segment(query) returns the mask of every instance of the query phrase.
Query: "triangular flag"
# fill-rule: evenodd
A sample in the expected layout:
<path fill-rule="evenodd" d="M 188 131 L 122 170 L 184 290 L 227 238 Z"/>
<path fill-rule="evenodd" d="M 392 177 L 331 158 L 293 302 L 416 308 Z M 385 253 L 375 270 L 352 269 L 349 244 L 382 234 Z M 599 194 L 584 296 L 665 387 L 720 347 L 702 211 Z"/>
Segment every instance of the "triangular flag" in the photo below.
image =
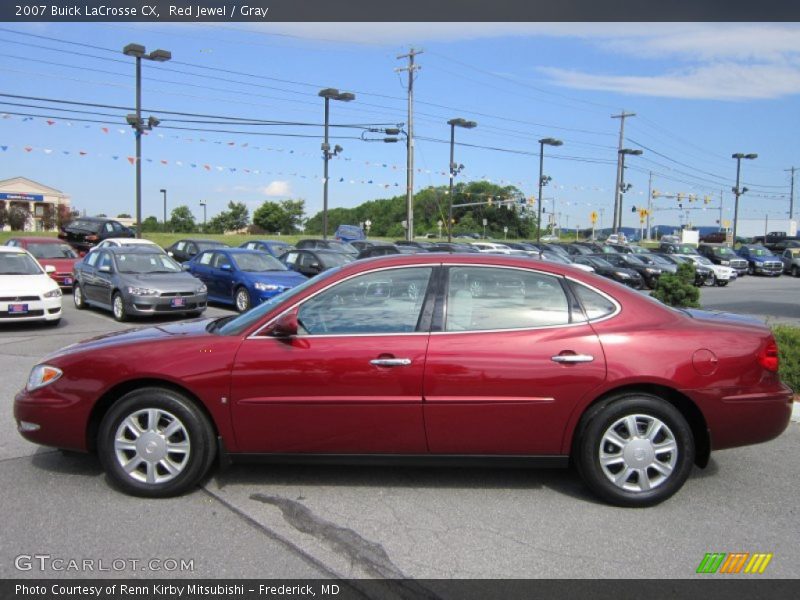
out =
<path fill-rule="evenodd" d="M 134 165 L 136 160 L 135 157 L 130 157 L 130 155 L 127 159 L 131 165 Z"/>
<path fill-rule="evenodd" d="M 24 149 L 26 152 L 30 152 L 34 149 L 31 147 L 26 147 Z"/>
<path fill-rule="evenodd" d="M 101 129 L 104 133 L 108 134 L 109 133 L 109 129 L 105 127 L 102 127 Z"/>
<path fill-rule="evenodd" d="M 51 126 L 55 124 L 56 122 L 52 120 L 46 120 L 47 124 Z"/>

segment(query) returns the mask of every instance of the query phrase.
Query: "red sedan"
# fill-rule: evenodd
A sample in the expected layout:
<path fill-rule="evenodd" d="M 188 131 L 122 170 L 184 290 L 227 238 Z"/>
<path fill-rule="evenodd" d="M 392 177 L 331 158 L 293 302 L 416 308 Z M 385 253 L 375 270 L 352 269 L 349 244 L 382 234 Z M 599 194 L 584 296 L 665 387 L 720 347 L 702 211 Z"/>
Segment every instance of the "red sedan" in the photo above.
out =
<path fill-rule="evenodd" d="M 55 238 L 30 236 L 32 237 L 18 237 L 9 239 L 5 245 L 24 248 L 32 254 L 43 267 L 51 265 L 55 268 L 55 272 L 49 274 L 63 289 L 73 289 L 73 267 L 79 256 L 67 243 Z"/>
<path fill-rule="evenodd" d="M 780 435 L 790 420 L 792 391 L 779 380 L 777 346 L 769 330 L 758 322 L 697 311 L 676 310 L 607 279 L 564 265 L 508 256 L 477 254 L 465 255 L 403 255 L 358 261 L 326 272 L 241 315 L 137 329 L 91 339 L 50 355 L 33 369 L 26 388 L 15 397 L 15 415 L 20 433 L 30 442 L 97 453 L 109 476 L 123 491 L 149 497 L 177 495 L 200 483 L 216 459 L 256 456 L 273 460 L 427 460 L 435 464 L 450 461 L 565 467 L 572 459 L 590 489 L 612 504 L 647 507 L 668 498 L 682 486 L 694 465 L 706 466 L 711 451 L 763 442 Z"/>

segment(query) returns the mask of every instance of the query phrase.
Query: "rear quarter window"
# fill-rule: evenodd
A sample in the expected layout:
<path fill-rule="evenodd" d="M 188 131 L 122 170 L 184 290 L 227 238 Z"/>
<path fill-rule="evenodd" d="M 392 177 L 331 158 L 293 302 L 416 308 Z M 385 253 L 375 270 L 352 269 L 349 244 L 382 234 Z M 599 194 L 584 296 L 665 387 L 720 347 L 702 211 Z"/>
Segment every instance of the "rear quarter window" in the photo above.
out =
<path fill-rule="evenodd" d="M 601 319 L 613 315 L 617 310 L 617 304 L 602 294 L 583 285 L 573 282 L 572 284 L 574 292 L 582 306 L 585 313 L 590 321 Z"/>

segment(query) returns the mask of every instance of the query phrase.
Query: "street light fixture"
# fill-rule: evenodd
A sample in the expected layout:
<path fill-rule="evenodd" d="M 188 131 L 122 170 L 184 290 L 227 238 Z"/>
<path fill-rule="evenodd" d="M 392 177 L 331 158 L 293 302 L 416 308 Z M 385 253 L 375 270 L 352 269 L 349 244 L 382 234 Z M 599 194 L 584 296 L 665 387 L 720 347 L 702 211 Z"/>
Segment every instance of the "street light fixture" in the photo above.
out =
<path fill-rule="evenodd" d="M 455 128 L 458 127 L 469 129 L 475 128 L 478 124 L 474 121 L 470 121 L 459 117 L 446 121 L 451 126 L 450 149 L 450 166 L 449 170 L 450 174 L 449 187 L 449 204 L 447 230 L 448 232 L 448 242 L 452 242 L 453 209 L 454 177 L 464 168 L 464 164 L 457 164 L 454 160 Z"/>
<path fill-rule="evenodd" d="M 542 208 L 543 201 L 542 197 L 543 187 L 545 185 L 550 181 L 550 177 L 546 177 L 543 173 L 543 149 L 545 145 L 552 146 L 559 146 L 563 145 L 563 141 L 553 138 L 544 138 L 539 140 L 540 148 L 540 158 L 538 188 L 538 205 L 537 228 L 537 245 L 539 249 L 540 259 L 542 255 L 541 238 L 541 230 Z"/>
<path fill-rule="evenodd" d="M 205 233 L 207 219 L 206 218 L 206 210 L 207 204 L 205 200 L 201 200 L 199 203 L 203 208 L 203 229 Z"/>
<path fill-rule="evenodd" d="M 159 49 L 147 54 L 144 46 L 132 43 L 123 47 L 123 55 L 134 57 L 136 62 L 136 99 L 135 114 L 126 116 L 126 121 L 133 127 L 135 134 L 135 164 L 136 169 L 135 182 L 136 210 L 136 237 L 141 239 L 141 137 L 144 131 L 148 131 L 159 124 L 159 120 L 152 116 L 148 117 L 146 125 L 141 116 L 141 60 L 145 59 L 157 62 L 165 62 L 171 59 L 171 52 Z"/>
<path fill-rule="evenodd" d="M 163 222 L 164 232 L 168 231 L 167 230 L 167 189 L 160 189 L 160 191 L 163 195 Z"/>
<path fill-rule="evenodd" d="M 742 158 L 750 160 L 757 159 L 758 155 L 754 153 L 750 153 L 746 154 L 742 153 L 734 153 L 731 157 L 737 160 L 736 185 L 732 189 L 735 196 L 732 245 L 735 247 L 737 230 L 738 214 L 739 196 L 748 191 L 747 187 L 740 188 L 740 167 Z"/>
<path fill-rule="evenodd" d="M 326 88 L 319 91 L 318 95 L 324 98 L 324 140 L 321 147 L 323 154 L 324 163 L 323 196 L 323 239 L 327 239 L 328 223 L 328 163 L 329 159 L 339 154 L 344 149 L 337 144 L 332 151 L 329 144 L 329 101 L 332 100 L 347 102 L 354 100 L 355 96 L 353 93 L 343 92 L 333 88 Z"/>
<path fill-rule="evenodd" d="M 625 175 L 625 155 L 639 156 L 643 154 L 643 150 L 623 148 L 618 151 L 621 163 L 620 176 L 620 183 L 617 192 L 618 201 L 616 211 L 618 221 L 614 225 L 614 233 L 617 233 L 622 226 L 622 218 L 623 196 L 633 185 L 624 183 Z"/>

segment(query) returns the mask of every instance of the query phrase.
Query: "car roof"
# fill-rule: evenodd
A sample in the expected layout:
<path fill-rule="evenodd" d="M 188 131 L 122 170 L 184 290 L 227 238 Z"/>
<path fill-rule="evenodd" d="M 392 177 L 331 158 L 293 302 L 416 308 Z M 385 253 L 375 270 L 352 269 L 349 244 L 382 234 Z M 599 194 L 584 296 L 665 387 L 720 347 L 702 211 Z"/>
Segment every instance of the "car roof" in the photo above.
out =
<path fill-rule="evenodd" d="M 134 245 L 118 246 L 109 246 L 99 249 L 102 251 L 110 252 L 115 255 L 118 254 L 143 253 L 152 254 L 165 254 L 161 248 L 157 246 L 145 245 L 140 245 L 132 244 Z"/>
<path fill-rule="evenodd" d="M 73 219 L 74 222 L 80 220 L 85 221 L 106 222 L 113 221 L 117 221 L 116 219 L 105 217 L 84 216 L 80 216 Z M 68 222 L 67 226 L 70 224 Z"/>
<path fill-rule="evenodd" d="M 19 241 L 26 243 L 41 243 L 66 244 L 65 241 L 58 238 L 47 237 L 37 236 L 21 236 L 17 237 L 11 237 L 8 241 L 14 240 Z"/>
<path fill-rule="evenodd" d="M 0 245 L 0 252 L 5 253 L 22 253 L 31 254 L 23 248 L 10 246 Z"/>

